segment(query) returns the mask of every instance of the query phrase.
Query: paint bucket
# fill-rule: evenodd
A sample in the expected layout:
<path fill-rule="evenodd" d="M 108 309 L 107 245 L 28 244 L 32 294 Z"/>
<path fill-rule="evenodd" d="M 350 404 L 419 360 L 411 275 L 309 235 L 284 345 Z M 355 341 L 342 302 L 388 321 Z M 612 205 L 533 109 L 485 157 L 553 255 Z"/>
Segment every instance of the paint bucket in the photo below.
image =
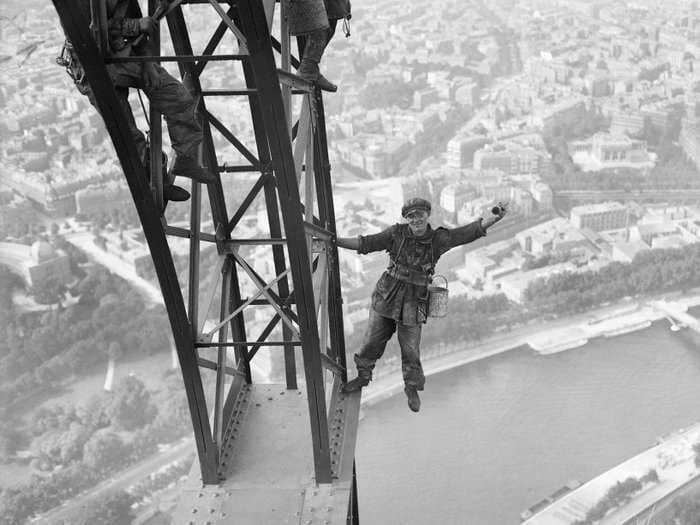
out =
<path fill-rule="evenodd" d="M 442 286 L 432 285 L 428 286 L 429 301 L 428 306 L 428 316 L 439 318 L 446 316 L 447 312 L 448 294 L 448 283 L 446 277 L 439 275 L 432 278 L 434 279 L 439 277 L 444 280 L 444 287 Z"/>

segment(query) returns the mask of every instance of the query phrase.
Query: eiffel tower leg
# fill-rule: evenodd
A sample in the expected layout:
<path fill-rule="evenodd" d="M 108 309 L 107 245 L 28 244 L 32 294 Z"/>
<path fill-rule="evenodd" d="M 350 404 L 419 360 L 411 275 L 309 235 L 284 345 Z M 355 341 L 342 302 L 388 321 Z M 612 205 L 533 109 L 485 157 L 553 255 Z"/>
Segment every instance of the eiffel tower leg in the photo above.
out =
<path fill-rule="evenodd" d="M 186 391 L 204 483 L 213 483 L 217 481 L 216 470 L 217 452 L 212 437 L 201 379 L 193 342 L 193 331 L 188 319 L 170 250 L 161 224 L 160 213 L 155 204 L 147 181 L 144 167 L 141 163 L 127 123 L 127 118 L 120 105 L 113 85 L 108 75 L 102 58 L 88 30 L 88 22 L 76 2 L 69 0 L 54 0 L 54 5 L 67 36 L 73 44 L 94 94 L 97 107 L 104 120 L 123 170 L 134 201 L 153 260 L 155 269 L 165 300 L 166 308 L 172 329 Z"/>

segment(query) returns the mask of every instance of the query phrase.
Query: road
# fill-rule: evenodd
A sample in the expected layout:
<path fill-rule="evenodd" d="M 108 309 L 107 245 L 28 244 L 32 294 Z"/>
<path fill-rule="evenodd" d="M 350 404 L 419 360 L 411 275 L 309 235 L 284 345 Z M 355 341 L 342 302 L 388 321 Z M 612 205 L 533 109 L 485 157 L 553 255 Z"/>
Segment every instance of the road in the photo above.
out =
<path fill-rule="evenodd" d="M 73 516 L 93 499 L 112 491 L 124 490 L 134 483 L 144 479 L 160 468 L 176 460 L 180 459 L 187 454 L 194 452 L 194 442 L 192 438 L 185 438 L 171 449 L 165 452 L 157 454 L 119 473 L 114 477 L 107 479 L 92 489 L 70 500 L 63 506 L 55 508 L 33 519 L 31 523 L 58 525 L 69 525 Z"/>

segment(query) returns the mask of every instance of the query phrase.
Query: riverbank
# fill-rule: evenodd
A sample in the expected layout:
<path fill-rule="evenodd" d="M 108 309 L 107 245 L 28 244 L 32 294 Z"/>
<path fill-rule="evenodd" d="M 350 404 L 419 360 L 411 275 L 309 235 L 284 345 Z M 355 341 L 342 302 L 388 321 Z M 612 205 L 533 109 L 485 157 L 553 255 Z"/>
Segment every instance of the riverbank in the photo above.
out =
<path fill-rule="evenodd" d="M 605 497 L 610 488 L 630 477 L 640 478 L 653 469 L 657 472 L 659 480 L 646 486 L 640 493 L 631 498 L 629 502 L 610 512 L 600 521 L 600 525 L 614 525 L 627 522 L 657 502 L 699 476 L 700 470 L 694 463 L 695 454 L 692 446 L 700 440 L 700 422 L 688 428 L 681 430 L 659 440 L 658 444 L 631 458 L 594 478 L 555 502 L 531 518 L 525 521 L 523 525 L 551 525 L 560 524 L 562 515 L 571 517 L 572 521 L 584 519 L 587 512 Z"/>
<path fill-rule="evenodd" d="M 545 355 L 581 347 L 591 340 L 599 337 L 608 338 L 647 328 L 654 322 L 666 318 L 664 313 L 650 304 L 662 299 L 683 311 L 700 305 L 700 287 L 683 294 L 678 292 L 637 299 L 630 298 L 584 313 L 543 323 L 535 321 L 506 333 L 502 333 L 477 343 L 458 343 L 427 350 L 423 362 L 424 374 L 429 377 L 454 368 L 520 348 L 527 347 L 540 354 Z M 374 381 L 363 390 L 362 403 L 363 407 L 371 406 L 395 395 L 403 390 L 403 381 L 401 376 L 400 359 L 396 356 L 388 357 L 389 365 L 376 371 Z M 435 330 L 435 325 L 426 328 Z"/>
<path fill-rule="evenodd" d="M 654 322 L 664 319 L 668 320 L 672 327 L 678 324 L 668 315 L 667 310 L 685 312 L 690 308 L 700 305 L 700 295 L 691 295 L 668 300 L 652 298 L 624 305 L 610 315 L 594 316 L 584 322 L 572 322 L 570 326 L 554 330 L 547 330 L 528 339 L 527 343 L 532 349 L 540 354 L 550 354 L 582 346 L 592 339 L 600 337 L 607 338 L 616 336 L 647 328 Z"/>

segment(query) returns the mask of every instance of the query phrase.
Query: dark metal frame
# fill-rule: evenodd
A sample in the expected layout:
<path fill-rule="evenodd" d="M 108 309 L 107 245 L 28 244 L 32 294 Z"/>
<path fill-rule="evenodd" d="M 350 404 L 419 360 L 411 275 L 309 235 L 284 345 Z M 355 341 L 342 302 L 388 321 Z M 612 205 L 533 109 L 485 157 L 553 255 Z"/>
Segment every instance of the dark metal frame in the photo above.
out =
<path fill-rule="evenodd" d="M 329 415 L 341 410 L 344 397 L 337 395 L 340 384 L 347 379 L 337 248 L 334 243 L 335 221 L 322 96 L 318 90 L 288 70 L 300 62 L 289 54 L 289 37 L 284 16 L 281 20 L 282 41 L 273 40 L 262 0 L 229 2 L 226 12 L 216 0 L 195 0 L 183 3 L 211 4 L 220 21 L 201 55 L 194 54 L 181 7 L 176 7 L 166 17 L 176 56 L 160 57 L 160 35 L 153 37 L 154 56 L 104 60 L 90 34 L 86 17 L 72 0 L 53 0 L 65 31 L 81 61 L 127 179 L 154 262 L 174 336 L 192 418 L 203 483 L 219 483 L 221 455 L 237 397 L 246 383 L 251 383 L 250 362 L 263 345 L 283 348 L 287 388 L 297 389 L 295 347 L 302 347 L 316 483 L 333 483 L 336 467 L 332 466 Z M 200 160 L 210 171 L 220 174 L 257 171 L 261 174 L 237 209 L 229 216 L 220 179 L 207 186 L 215 233 L 201 232 L 201 187 L 193 182 L 189 229 L 170 227 L 162 216 L 161 116 L 150 111 L 152 180 L 150 186 L 105 67 L 105 62 L 128 61 L 176 61 L 184 83 L 198 99 L 204 137 Z M 199 329 L 199 252 L 201 242 L 214 242 L 222 259 L 222 270 L 219 341 L 202 336 Z M 205 105 L 209 96 L 246 96 L 249 102 L 257 150 L 251 152 Z M 210 60 L 241 61 L 246 83 L 245 88 L 225 90 L 203 90 L 199 80 Z M 267 211 L 270 237 L 262 239 L 243 239 L 232 237 L 241 218 L 262 191 Z M 187 310 L 165 235 L 189 238 L 190 244 Z M 277 280 L 268 284 L 237 251 L 246 244 L 270 245 Z M 277 311 L 256 341 L 248 341 L 243 309 L 262 305 L 271 306 Z M 218 164 L 212 134 L 212 126 L 247 160 L 243 165 Z M 212 426 L 204 394 L 200 367 L 217 371 Z M 213 55 L 226 31 L 234 32 L 241 48 L 238 54 Z M 248 276 L 265 299 L 243 300 L 239 272 Z M 303 96 L 302 115 L 296 122 L 291 118 L 293 94 Z M 353 487 L 348 522 L 357 523 L 357 503 L 353 464 Z M 284 320 L 281 341 L 267 340 L 280 320 Z M 199 356 L 199 349 L 216 349 L 216 360 Z M 227 347 L 235 349 L 235 363 L 229 363 Z M 326 370 L 333 373 L 332 387 L 324 381 Z M 326 402 L 327 387 L 334 389 L 330 407 Z M 227 393 L 225 375 L 235 376 Z M 280 55 L 282 70 L 276 68 L 275 49 Z M 149 0 L 149 13 L 155 12 L 156 0 Z M 345 431 L 356 433 L 356 420 Z"/>

